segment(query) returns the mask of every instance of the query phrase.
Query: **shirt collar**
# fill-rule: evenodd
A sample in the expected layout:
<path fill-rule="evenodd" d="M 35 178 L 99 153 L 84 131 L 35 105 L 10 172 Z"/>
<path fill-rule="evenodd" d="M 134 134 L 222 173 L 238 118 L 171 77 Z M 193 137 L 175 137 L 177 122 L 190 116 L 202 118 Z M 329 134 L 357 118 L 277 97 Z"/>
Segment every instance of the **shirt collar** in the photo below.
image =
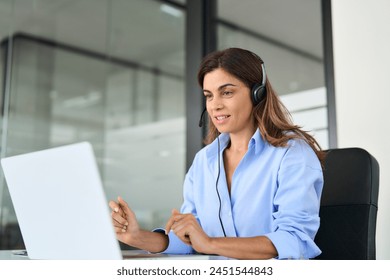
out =
<path fill-rule="evenodd" d="M 219 149 L 218 148 L 218 139 L 216 138 L 207 148 L 207 154 L 209 158 L 211 158 L 218 155 L 218 150 L 220 152 L 224 150 L 227 146 L 230 140 L 230 137 L 228 133 L 223 133 L 218 136 L 219 140 L 219 145 L 220 145 Z M 266 144 L 258 128 L 250 140 L 248 145 L 248 149 L 249 149 L 254 146 L 255 152 L 256 155 L 260 153 L 263 149 Z"/>
<path fill-rule="evenodd" d="M 249 142 L 249 148 L 254 145 L 256 155 L 260 153 L 264 148 L 266 144 L 266 143 L 261 134 L 259 128 L 255 131 L 255 133 L 254 134 Z"/>

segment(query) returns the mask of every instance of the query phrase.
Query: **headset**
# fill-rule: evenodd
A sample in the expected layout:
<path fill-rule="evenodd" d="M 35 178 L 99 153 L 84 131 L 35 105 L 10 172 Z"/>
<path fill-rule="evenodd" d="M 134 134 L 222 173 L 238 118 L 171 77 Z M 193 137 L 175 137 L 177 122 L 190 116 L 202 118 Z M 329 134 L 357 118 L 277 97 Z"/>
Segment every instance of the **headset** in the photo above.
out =
<path fill-rule="evenodd" d="M 254 106 L 258 105 L 265 97 L 266 95 L 266 74 L 265 70 L 264 63 L 261 64 L 262 70 L 262 80 L 261 84 L 257 83 L 254 84 L 251 90 L 251 98 Z"/>

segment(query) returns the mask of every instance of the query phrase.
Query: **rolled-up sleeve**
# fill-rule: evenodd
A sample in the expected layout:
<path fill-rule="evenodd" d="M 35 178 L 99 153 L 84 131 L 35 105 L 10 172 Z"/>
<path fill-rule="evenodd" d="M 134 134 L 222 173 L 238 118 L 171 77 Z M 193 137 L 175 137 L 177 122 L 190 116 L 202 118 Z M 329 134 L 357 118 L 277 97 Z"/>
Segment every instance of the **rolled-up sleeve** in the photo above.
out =
<path fill-rule="evenodd" d="M 320 223 L 319 215 L 320 201 L 323 184 L 323 176 L 321 167 L 316 156 L 313 151 L 308 149 L 297 143 L 286 153 L 284 160 L 282 161 L 278 175 L 278 187 L 274 197 L 273 228 L 272 232 L 265 235 L 273 242 L 277 250 L 279 259 L 308 259 L 313 258 L 322 252 L 315 243 L 314 238 L 318 230 Z"/>

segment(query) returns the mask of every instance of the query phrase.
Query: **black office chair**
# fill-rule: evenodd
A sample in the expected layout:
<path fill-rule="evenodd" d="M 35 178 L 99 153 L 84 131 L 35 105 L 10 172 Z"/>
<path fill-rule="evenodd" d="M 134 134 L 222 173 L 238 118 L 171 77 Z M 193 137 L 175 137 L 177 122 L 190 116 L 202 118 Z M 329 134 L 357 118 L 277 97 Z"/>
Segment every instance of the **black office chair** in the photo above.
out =
<path fill-rule="evenodd" d="M 332 149 L 328 150 L 324 168 L 324 186 L 321 199 L 320 214 L 320 227 L 315 239 L 316 244 L 321 248 L 322 254 L 317 257 L 317 259 L 340 260 L 371 260 L 376 258 L 376 248 L 375 240 L 379 185 L 379 165 L 376 159 L 366 151 L 360 148 L 346 148 L 342 149 Z"/>

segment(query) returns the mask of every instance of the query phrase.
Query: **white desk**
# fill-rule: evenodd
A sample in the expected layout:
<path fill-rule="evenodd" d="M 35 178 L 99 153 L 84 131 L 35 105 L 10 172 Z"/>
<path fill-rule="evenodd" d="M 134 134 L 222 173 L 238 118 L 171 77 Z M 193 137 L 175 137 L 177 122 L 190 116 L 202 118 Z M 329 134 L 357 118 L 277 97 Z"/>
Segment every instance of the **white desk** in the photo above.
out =
<path fill-rule="evenodd" d="M 21 255 L 12 253 L 15 251 L 11 250 L 0 250 L 0 260 L 26 260 L 30 259 L 26 256 Z M 19 251 L 21 250 L 16 250 Z"/>
<path fill-rule="evenodd" d="M 126 251 L 122 251 L 125 260 L 134 259 L 149 259 L 153 260 L 160 259 L 158 260 L 170 259 L 168 260 L 176 259 L 180 259 L 184 260 L 188 259 L 199 260 L 224 260 L 229 259 L 221 256 L 209 255 L 181 255 L 159 254 L 152 254 L 145 251 L 139 250 L 128 250 Z M 23 254 L 24 250 L 0 250 L 0 260 L 29 260 L 28 256 Z"/>

